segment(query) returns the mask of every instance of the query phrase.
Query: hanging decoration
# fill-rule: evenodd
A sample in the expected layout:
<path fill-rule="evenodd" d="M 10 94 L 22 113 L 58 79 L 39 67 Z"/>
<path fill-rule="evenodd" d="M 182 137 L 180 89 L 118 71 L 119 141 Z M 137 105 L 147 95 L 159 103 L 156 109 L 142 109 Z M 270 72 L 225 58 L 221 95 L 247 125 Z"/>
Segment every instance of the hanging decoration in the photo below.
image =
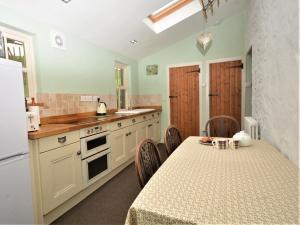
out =
<path fill-rule="evenodd" d="M 205 55 L 208 49 L 212 42 L 212 33 L 210 32 L 205 32 L 205 24 L 203 21 L 204 32 L 199 35 L 197 39 L 197 42 L 203 55 Z M 218 0 L 199 0 L 202 7 L 202 13 L 204 17 L 206 24 L 208 19 L 207 11 L 209 10 L 211 13 L 212 16 L 214 12 L 213 7 L 216 1 L 219 8 L 220 1 Z"/>
<path fill-rule="evenodd" d="M 203 32 L 205 33 L 201 33 L 197 39 L 197 41 L 199 45 L 203 51 L 205 54 L 208 47 L 209 47 L 212 41 L 212 33 L 210 32 Z"/>

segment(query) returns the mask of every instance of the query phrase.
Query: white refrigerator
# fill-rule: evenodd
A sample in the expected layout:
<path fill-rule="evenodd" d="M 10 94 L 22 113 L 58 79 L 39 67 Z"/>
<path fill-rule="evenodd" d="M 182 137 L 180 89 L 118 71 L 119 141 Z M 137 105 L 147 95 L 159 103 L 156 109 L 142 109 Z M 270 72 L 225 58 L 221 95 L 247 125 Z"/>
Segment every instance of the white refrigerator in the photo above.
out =
<path fill-rule="evenodd" d="M 0 113 L 0 224 L 34 224 L 32 197 L 31 180 L 29 164 L 27 131 L 26 128 L 26 115 L 25 108 L 22 69 L 21 63 L 16 62 L 3 59 L 0 59 Z"/>

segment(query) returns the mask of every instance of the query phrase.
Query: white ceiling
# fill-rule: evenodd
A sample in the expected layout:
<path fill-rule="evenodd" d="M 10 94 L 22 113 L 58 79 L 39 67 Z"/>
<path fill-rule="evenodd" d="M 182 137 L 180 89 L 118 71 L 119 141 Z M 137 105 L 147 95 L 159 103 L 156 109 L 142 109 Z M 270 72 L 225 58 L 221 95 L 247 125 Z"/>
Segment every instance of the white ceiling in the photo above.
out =
<path fill-rule="evenodd" d="M 148 55 L 162 48 L 185 38 L 192 34 L 200 31 L 203 26 L 203 18 L 200 12 L 167 30 L 161 33 L 156 34 L 143 23 L 143 19 L 156 10 L 172 0 L 73 0 L 67 4 L 59 0 L 0 0 L 0 3 L 21 13 L 29 16 L 35 19 L 49 24 L 60 31 L 75 34 L 100 46 L 120 53 L 131 58 L 138 59 Z M 214 24 L 229 16 L 244 10 L 247 4 L 247 0 L 227 0 L 220 0 L 221 4 L 220 8 L 215 7 L 215 16 L 209 15 L 209 23 Z M 129 41 L 135 39 L 139 41 L 136 45 L 132 45 Z"/>

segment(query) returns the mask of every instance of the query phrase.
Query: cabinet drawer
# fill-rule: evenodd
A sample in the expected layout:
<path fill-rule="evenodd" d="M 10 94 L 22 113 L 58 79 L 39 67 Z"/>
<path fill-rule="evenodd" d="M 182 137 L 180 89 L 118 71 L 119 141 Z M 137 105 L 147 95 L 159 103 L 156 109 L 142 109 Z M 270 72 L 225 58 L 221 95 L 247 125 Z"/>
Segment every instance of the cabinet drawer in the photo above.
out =
<path fill-rule="evenodd" d="M 43 138 L 39 139 L 39 149 L 40 153 L 53 149 L 60 147 L 76 142 L 80 140 L 79 131 L 74 131 L 66 133 Z"/>
<path fill-rule="evenodd" d="M 133 125 L 139 123 L 143 121 L 142 118 L 143 117 L 138 116 L 130 119 L 129 118 L 130 122 L 130 125 Z"/>
<path fill-rule="evenodd" d="M 116 130 L 121 129 L 128 126 L 132 124 L 132 123 L 131 119 L 124 119 L 126 120 L 122 120 L 114 122 L 110 124 L 110 130 L 112 131 Z"/>

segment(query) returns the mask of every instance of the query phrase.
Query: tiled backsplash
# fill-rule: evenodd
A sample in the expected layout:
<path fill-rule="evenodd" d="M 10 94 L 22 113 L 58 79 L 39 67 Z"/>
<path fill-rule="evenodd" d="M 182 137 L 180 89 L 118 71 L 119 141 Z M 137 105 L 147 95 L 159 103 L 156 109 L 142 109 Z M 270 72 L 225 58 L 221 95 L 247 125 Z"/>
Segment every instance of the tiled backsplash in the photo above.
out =
<path fill-rule="evenodd" d="M 41 107 L 40 111 L 41 117 L 54 116 L 68 114 L 80 113 L 96 111 L 97 102 L 93 101 L 92 102 L 84 101 L 86 102 L 80 101 L 80 96 L 100 96 L 101 101 L 106 102 L 108 109 L 116 109 L 117 105 L 116 96 L 114 95 L 85 94 L 72 94 L 50 93 L 37 93 L 37 102 L 44 103 L 45 107 Z M 162 100 L 161 95 L 133 95 L 129 97 L 130 101 L 132 107 L 137 106 L 142 106 L 161 105 Z"/>

